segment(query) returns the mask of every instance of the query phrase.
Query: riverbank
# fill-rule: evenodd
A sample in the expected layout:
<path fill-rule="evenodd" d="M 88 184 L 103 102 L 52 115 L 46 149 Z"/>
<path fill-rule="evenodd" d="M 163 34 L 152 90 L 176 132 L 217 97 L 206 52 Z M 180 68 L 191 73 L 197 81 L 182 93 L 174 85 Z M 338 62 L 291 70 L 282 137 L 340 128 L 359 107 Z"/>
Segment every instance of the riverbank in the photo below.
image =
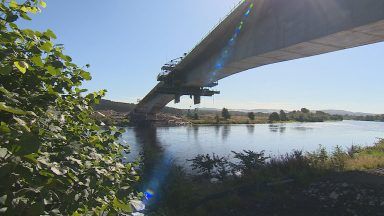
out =
<path fill-rule="evenodd" d="M 241 152 L 234 155 L 238 160 L 233 163 L 221 156 L 209 155 L 194 157 L 193 165 L 197 174 L 188 174 L 181 168 L 176 166 L 172 168 L 167 181 L 157 192 L 160 196 L 153 206 L 149 206 L 148 215 L 286 215 L 383 215 L 384 205 L 384 141 L 382 140 L 371 147 L 362 148 L 355 146 L 345 151 L 337 147 L 332 153 L 328 153 L 325 148 L 320 148 L 316 151 L 309 153 L 304 153 L 297 151 L 285 156 L 269 159 L 261 152 Z"/>
<path fill-rule="evenodd" d="M 315 121 L 299 121 L 293 120 L 279 121 L 275 121 L 271 122 L 267 114 L 259 115 L 253 119 L 249 119 L 247 116 L 241 115 L 237 115 L 233 116 L 229 119 L 219 118 L 213 115 L 204 115 L 197 119 L 189 118 L 185 116 L 179 115 L 175 115 L 164 113 L 159 113 L 157 116 L 157 121 L 152 123 L 155 126 L 174 126 L 197 125 L 228 125 L 251 124 L 259 124 L 282 123 L 309 122 L 324 122 L 319 120 Z M 120 127 L 133 126 L 129 120 L 129 113 L 125 112 L 119 112 L 112 110 L 100 110 L 95 112 L 93 116 L 97 119 L 101 121 L 105 124 L 111 126 L 118 126 Z M 330 121 L 336 121 L 334 120 L 327 120 Z"/>

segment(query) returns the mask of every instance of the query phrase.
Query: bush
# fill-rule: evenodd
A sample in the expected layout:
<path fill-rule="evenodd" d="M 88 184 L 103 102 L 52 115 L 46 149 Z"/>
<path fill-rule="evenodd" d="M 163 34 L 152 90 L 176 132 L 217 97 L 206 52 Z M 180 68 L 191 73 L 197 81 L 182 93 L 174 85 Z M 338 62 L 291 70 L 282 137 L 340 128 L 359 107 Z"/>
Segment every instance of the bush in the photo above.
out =
<path fill-rule="evenodd" d="M 204 155 L 202 154 L 198 154 L 194 159 L 188 160 L 186 160 L 192 162 L 192 166 L 191 164 L 193 170 L 197 170 L 199 174 L 209 178 L 214 177 L 224 178 L 225 177 L 227 173 L 226 173 L 228 162 L 227 158 L 223 157 L 220 157 L 214 154 L 212 154 L 212 158 L 209 154 Z"/>
<path fill-rule="evenodd" d="M 233 155 L 234 153 L 234 158 L 239 160 L 239 164 L 234 164 L 235 170 L 238 170 L 244 172 L 242 173 L 247 173 L 251 171 L 251 170 L 255 170 L 260 168 L 264 165 L 265 165 L 266 160 L 270 158 L 269 157 L 265 157 L 264 150 L 259 153 L 253 151 L 249 151 L 245 150 L 242 152 L 238 152 L 232 151 Z"/>
<path fill-rule="evenodd" d="M 131 185 L 138 179 L 132 164 L 123 162 L 122 152 L 129 150 L 118 143 L 117 138 L 124 132 L 113 127 L 101 130 L 100 123 L 92 119 L 92 106 L 99 102 L 105 91 L 95 93 L 85 94 L 86 90 L 81 88 L 82 81 L 91 79 L 90 74 L 73 63 L 70 57 L 64 54 L 62 45 L 54 45 L 55 34 L 50 30 L 40 32 L 27 29 L 22 30 L 14 23 L 18 18 L 29 19 L 27 12 L 35 13 L 40 11 L 39 7 L 45 7 L 45 2 L 37 0 L 26 0 L 23 4 L 15 1 L 1 1 L 0 6 L 0 42 L 0 153 L 0 213 L 8 215 L 43 215 L 115 214 L 122 212 L 128 213 L 132 212 L 131 200 L 137 196 Z"/>

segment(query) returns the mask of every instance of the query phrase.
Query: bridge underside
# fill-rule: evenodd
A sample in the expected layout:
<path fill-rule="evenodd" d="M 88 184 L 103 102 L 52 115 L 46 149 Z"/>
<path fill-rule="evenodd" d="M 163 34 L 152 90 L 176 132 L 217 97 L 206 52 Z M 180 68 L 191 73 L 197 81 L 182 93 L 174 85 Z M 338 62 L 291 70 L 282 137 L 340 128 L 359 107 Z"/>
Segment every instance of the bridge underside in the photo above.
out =
<path fill-rule="evenodd" d="M 384 0 L 255 0 L 249 0 L 244 2 L 235 10 L 184 58 L 177 66 L 173 75 L 181 86 L 203 87 L 211 83 L 229 76 L 249 69 L 279 62 L 302 58 L 369 44 L 384 41 Z M 161 81 L 136 107 L 135 113 L 143 115 L 149 114 L 154 115 L 175 98 L 175 95 L 160 93 L 159 89 L 167 85 Z"/>

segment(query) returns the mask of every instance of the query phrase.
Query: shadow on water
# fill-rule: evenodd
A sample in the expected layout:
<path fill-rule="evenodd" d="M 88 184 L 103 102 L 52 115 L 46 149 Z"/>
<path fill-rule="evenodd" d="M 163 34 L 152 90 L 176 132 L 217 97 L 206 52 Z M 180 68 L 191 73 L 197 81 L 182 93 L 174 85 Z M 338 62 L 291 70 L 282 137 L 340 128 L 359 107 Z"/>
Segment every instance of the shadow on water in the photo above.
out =
<path fill-rule="evenodd" d="M 164 182 L 170 170 L 171 165 L 172 161 L 170 157 L 162 147 L 157 135 L 157 128 L 152 126 L 148 126 L 144 127 L 135 127 L 134 131 L 137 141 L 142 147 L 141 156 L 141 162 L 140 169 L 142 178 L 141 181 L 140 190 L 144 193 L 145 197 L 143 199 L 144 203 L 148 205 L 154 203 L 160 199 L 159 189 Z"/>

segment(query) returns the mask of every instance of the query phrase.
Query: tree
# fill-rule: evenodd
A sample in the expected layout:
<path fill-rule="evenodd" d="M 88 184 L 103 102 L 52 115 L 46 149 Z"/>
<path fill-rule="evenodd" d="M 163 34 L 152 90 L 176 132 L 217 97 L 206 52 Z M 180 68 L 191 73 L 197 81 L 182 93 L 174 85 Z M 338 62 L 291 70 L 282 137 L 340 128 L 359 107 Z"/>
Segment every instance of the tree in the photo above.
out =
<path fill-rule="evenodd" d="M 226 120 L 230 119 L 231 117 L 231 116 L 228 109 L 227 108 L 223 108 L 222 111 L 222 117 Z"/>
<path fill-rule="evenodd" d="M 248 114 L 248 118 L 251 120 L 255 120 L 255 116 L 254 112 L 249 112 Z"/>
<path fill-rule="evenodd" d="M 215 118 L 216 123 L 219 123 L 220 122 L 220 118 L 218 114 L 217 115 L 216 113 Z"/>
<path fill-rule="evenodd" d="M 26 0 L 22 3 L 18 1 L 0 1 L 0 156 L 0 214 L 11 215 L 97 215 L 124 213 L 128 214 L 132 212 L 131 200 L 139 197 L 131 185 L 139 179 L 132 164 L 123 162 L 123 153 L 128 151 L 127 147 L 120 144 L 117 139 L 124 132 L 114 127 L 101 128 L 102 123 L 91 118 L 93 111 L 92 106 L 99 102 L 105 91 L 86 94 L 86 90 L 81 87 L 83 81 L 92 79 L 90 73 L 73 63 L 71 58 L 63 53 L 63 46 L 54 44 L 55 34 L 50 30 L 40 32 L 29 29 L 20 29 L 15 23 L 20 17 L 29 21 L 28 12 L 37 13 L 47 4 L 40 0 Z"/>
<path fill-rule="evenodd" d="M 189 108 L 187 111 L 187 118 L 191 118 L 189 119 L 193 118 L 193 116 Z"/>
<path fill-rule="evenodd" d="M 280 117 L 278 113 L 276 112 L 274 112 L 270 114 L 269 119 L 270 122 L 280 121 Z"/>
<path fill-rule="evenodd" d="M 287 121 L 288 119 L 286 114 L 284 110 L 280 110 L 280 115 L 279 116 L 281 121 Z"/>
<path fill-rule="evenodd" d="M 193 118 L 194 120 L 198 120 L 199 118 L 199 116 L 197 112 L 195 112 Z"/>
<path fill-rule="evenodd" d="M 306 108 L 302 108 L 301 111 L 303 113 L 310 113 L 310 110 Z"/>

